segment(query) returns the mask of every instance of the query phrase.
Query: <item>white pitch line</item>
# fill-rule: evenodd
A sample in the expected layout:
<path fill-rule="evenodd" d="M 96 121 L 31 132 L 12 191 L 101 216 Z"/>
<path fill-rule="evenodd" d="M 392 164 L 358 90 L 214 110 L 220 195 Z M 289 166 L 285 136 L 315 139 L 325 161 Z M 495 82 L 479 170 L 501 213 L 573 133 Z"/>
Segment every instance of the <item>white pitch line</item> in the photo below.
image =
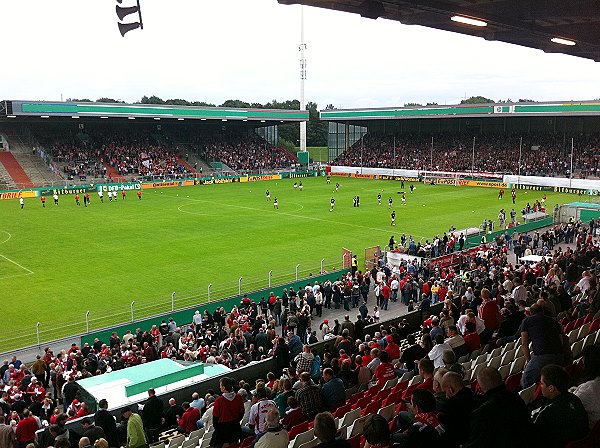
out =
<path fill-rule="evenodd" d="M 2 230 L 0 230 L 2 232 L 8 235 L 8 238 L 0 242 L 0 244 L 3 244 L 9 241 L 12 237 L 12 236 L 9 232 Z"/>
<path fill-rule="evenodd" d="M 215 204 L 222 206 L 245 209 L 250 210 L 268 213 L 274 213 L 281 214 L 292 217 L 297 218 L 307 219 L 315 221 L 319 221 L 332 224 L 349 226 L 352 227 L 366 229 L 381 232 L 389 233 L 390 229 L 385 229 L 375 228 L 349 223 L 329 220 L 308 216 L 271 210 L 265 210 L 252 207 L 228 204 L 218 203 L 211 201 L 189 198 L 183 198 L 191 201 Z M 418 234 L 414 236 L 419 237 Z"/>
<path fill-rule="evenodd" d="M 0 254 L 0 258 L 1 257 L 14 264 L 24 270 L 28 272 L 28 274 L 26 275 L 33 274 L 34 274 L 34 272 L 24 267 L 18 263 L 12 260 L 5 256 Z"/>

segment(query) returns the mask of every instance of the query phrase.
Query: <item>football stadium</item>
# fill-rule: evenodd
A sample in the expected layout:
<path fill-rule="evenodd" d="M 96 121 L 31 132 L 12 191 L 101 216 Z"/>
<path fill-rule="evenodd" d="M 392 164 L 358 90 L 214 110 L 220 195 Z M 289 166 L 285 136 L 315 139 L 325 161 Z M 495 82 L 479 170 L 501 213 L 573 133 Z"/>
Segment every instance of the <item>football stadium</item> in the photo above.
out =
<path fill-rule="evenodd" d="M 0 436 L 7 447 L 183 448 L 226 447 L 428 447 L 441 443 L 454 447 L 523 446 L 596 447 L 600 438 L 600 164 L 600 100 L 466 101 L 460 103 L 304 110 L 300 103 L 210 105 L 156 101 L 146 97 L 138 103 L 115 101 L 3 99 L 0 103 L 0 283 L 3 299 Z M 507 13 L 511 1 L 474 3 L 463 19 L 487 24 L 464 28 L 439 18 L 461 8 L 460 2 L 344 1 L 330 3 L 279 0 L 280 4 L 303 4 L 476 36 L 599 61 L 600 49 L 586 20 L 578 22 L 557 5 L 539 8 L 537 29 Z M 120 34 L 143 32 L 141 5 L 116 5 Z M 325 157 L 287 143 L 306 126 L 328 143 Z M 578 45 L 546 46 L 558 19 L 579 29 L 569 36 Z M 125 17 L 136 14 L 140 23 L 124 24 Z"/>

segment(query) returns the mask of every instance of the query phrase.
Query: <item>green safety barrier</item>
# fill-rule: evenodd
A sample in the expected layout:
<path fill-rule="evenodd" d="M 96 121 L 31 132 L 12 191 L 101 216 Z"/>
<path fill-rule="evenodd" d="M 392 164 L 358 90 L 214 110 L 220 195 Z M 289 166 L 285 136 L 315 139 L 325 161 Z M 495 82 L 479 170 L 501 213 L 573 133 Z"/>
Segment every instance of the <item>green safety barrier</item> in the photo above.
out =
<path fill-rule="evenodd" d="M 127 397 L 146 392 L 151 388 L 156 388 L 164 386 L 199 375 L 204 374 L 204 364 L 200 364 L 198 365 L 193 365 L 182 370 L 163 375 L 159 372 L 156 372 L 157 377 L 137 383 L 130 384 L 125 386 L 125 392 Z"/>
<path fill-rule="evenodd" d="M 142 319 L 127 323 L 116 325 L 113 327 L 92 332 L 82 336 L 81 341 L 82 344 L 89 343 L 91 346 L 96 338 L 103 342 L 107 343 L 113 331 L 120 335 L 125 334 L 129 329 L 133 334 L 137 328 L 142 328 L 149 331 L 153 324 L 159 326 L 162 320 L 166 320 L 171 317 L 180 324 L 190 324 L 196 310 L 207 310 L 212 314 L 217 308 L 224 307 L 227 312 L 240 303 L 243 295 L 235 295 L 235 296 L 214 301 L 207 303 L 200 303 L 196 306 L 177 311 Z M 292 287 L 296 290 L 304 287 L 309 283 L 313 285 L 315 281 L 324 282 L 328 280 L 334 281 L 349 272 L 349 269 L 343 269 L 334 272 L 318 275 L 279 285 L 270 288 L 266 288 L 246 293 L 248 297 L 257 302 L 264 296 L 266 300 L 271 291 L 277 296 L 282 296 L 283 290 Z"/>
<path fill-rule="evenodd" d="M 533 221 L 510 228 L 506 230 L 503 229 L 486 234 L 486 242 L 491 242 L 499 235 L 503 235 L 507 232 L 512 235 L 512 232 L 523 233 L 549 226 L 553 224 L 553 217 L 548 217 L 537 221 Z M 481 244 L 481 235 L 472 235 L 467 238 L 465 246 L 467 248 L 473 247 Z"/>
<path fill-rule="evenodd" d="M 582 209 L 580 213 L 580 218 L 582 222 L 588 222 L 593 219 L 599 219 L 600 217 L 600 210 L 588 210 Z"/>

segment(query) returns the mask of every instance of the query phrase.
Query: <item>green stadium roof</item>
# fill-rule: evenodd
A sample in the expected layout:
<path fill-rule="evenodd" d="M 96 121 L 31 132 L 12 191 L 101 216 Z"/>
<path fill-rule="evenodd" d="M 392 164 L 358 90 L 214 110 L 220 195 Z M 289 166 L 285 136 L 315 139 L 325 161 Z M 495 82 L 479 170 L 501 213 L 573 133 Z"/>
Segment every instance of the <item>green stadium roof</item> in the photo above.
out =
<path fill-rule="evenodd" d="M 577 115 L 581 116 L 590 115 L 600 115 L 600 101 L 586 101 L 582 102 L 516 103 L 447 105 L 386 108 L 329 110 L 320 110 L 320 119 L 327 121 L 364 120 L 395 119 L 442 118 L 500 116 L 562 116 Z"/>
<path fill-rule="evenodd" d="M 309 111 L 274 109 L 202 107 L 176 106 L 168 105 L 129 104 L 115 103 L 60 102 L 26 101 L 11 101 L 6 103 L 5 115 L 11 117 L 25 116 L 50 117 L 56 116 L 89 117 L 120 117 L 172 119 L 259 121 L 281 121 L 288 122 L 309 121 Z"/>

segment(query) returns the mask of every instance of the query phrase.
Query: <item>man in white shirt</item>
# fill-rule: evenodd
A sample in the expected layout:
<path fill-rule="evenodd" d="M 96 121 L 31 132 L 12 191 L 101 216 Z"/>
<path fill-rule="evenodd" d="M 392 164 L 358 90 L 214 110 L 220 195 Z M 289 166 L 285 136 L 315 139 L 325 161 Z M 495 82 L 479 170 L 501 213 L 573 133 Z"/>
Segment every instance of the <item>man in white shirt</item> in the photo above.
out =
<path fill-rule="evenodd" d="M 434 368 L 443 367 L 445 364 L 443 360 L 443 353 L 446 351 L 452 351 L 452 347 L 448 344 L 444 342 L 444 335 L 438 335 L 435 340 L 436 344 L 431 350 L 427 356 L 434 364 Z"/>

